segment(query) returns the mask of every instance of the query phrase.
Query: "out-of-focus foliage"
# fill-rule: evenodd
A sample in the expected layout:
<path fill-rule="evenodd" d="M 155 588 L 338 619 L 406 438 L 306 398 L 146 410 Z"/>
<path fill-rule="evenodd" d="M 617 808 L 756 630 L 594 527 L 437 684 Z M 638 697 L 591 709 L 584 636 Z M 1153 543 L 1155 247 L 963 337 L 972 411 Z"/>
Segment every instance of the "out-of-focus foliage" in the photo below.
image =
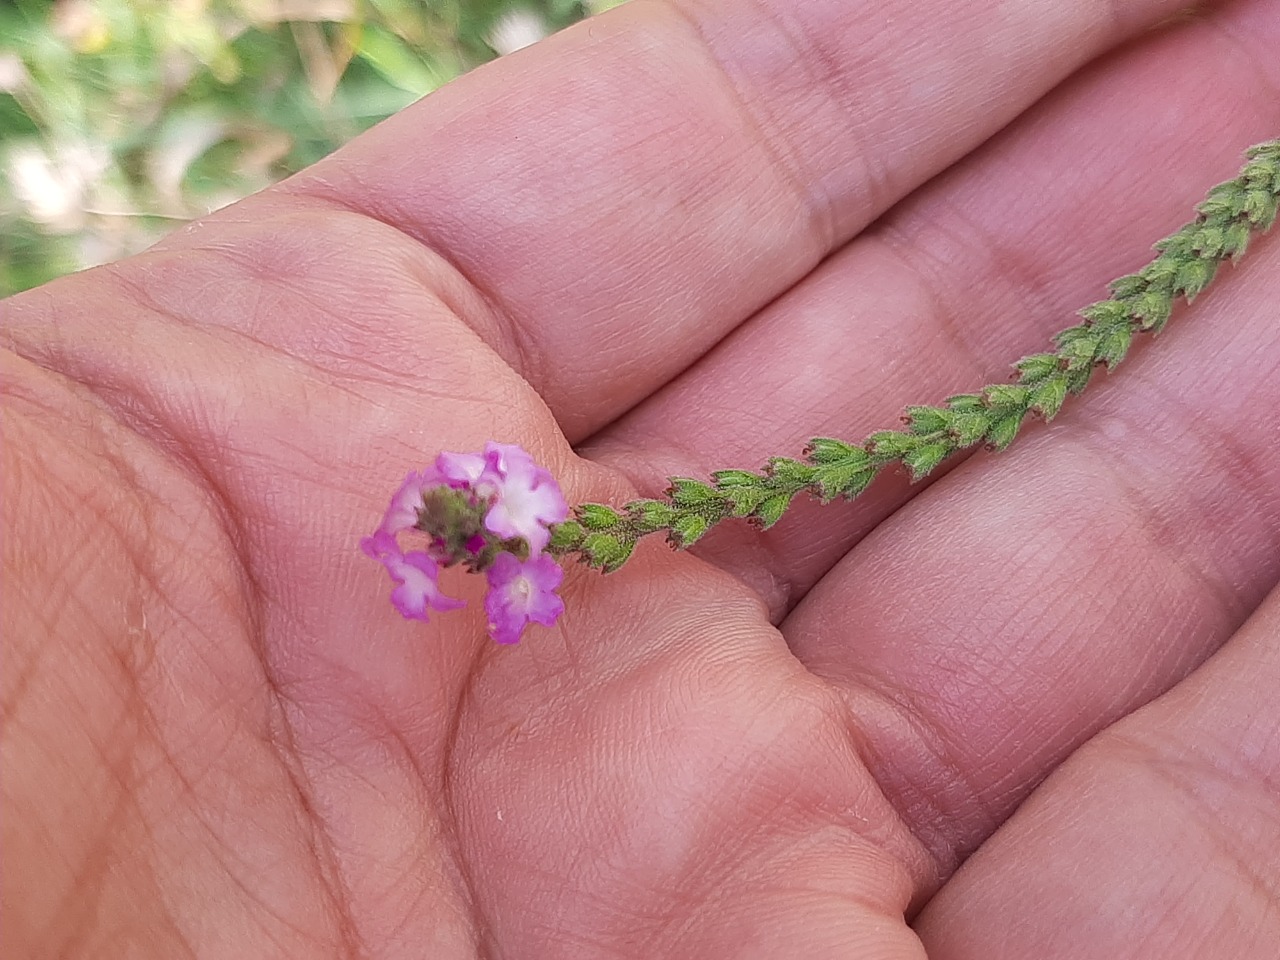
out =
<path fill-rule="evenodd" d="M 181 222 L 227 204 L 316 160 L 364 129 L 470 68 L 621 0 L 10 0 L 0 3 L 0 295 L 27 288 L 54 276 L 141 250 Z"/>

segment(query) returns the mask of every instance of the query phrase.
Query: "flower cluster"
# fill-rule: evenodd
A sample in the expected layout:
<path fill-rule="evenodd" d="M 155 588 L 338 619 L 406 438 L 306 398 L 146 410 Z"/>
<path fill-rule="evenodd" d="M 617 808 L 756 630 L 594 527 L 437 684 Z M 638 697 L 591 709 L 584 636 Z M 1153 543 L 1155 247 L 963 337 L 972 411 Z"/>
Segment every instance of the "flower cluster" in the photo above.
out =
<path fill-rule="evenodd" d="M 410 473 L 393 497 L 378 529 L 360 542 L 363 552 L 382 563 L 397 585 L 390 598 L 403 617 L 427 621 L 429 610 L 445 611 L 464 606 L 462 601 L 442 595 L 438 583 L 440 568 L 463 563 L 471 572 L 485 572 L 489 588 L 485 601 L 491 635 L 500 643 L 517 643 L 527 623 L 553 624 L 565 607 L 556 592 L 564 571 L 545 550 L 550 538 L 549 526 L 566 520 L 569 508 L 556 481 L 519 446 L 489 442 L 481 454 L 442 452 L 427 470 Z M 425 550 L 402 551 L 396 535 L 407 530 L 418 530 L 429 537 Z"/>

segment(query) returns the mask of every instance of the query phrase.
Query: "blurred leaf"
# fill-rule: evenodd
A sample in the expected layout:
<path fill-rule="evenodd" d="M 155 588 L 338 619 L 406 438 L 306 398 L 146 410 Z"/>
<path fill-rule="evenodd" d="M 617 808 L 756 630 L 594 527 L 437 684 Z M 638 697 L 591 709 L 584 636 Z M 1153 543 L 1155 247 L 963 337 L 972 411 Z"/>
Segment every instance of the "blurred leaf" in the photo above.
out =
<path fill-rule="evenodd" d="M 265 0 L 0 0 L 0 75 L 0 242 L 0 289 L 10 292 L 150 243 L 175 215 L 198 213 L 279 179 L 325 156 L 360 132 L 493 56 L 494 28 L 518 11 L 550 32 L 618 2 L 611 0 Z M 38 222 L 8 176 L 9 153 L 23 143 L 50 156 L 55 169 L 71 171 L 59 186 L 71 211 L 57 229 L 67 231 L 70 218 L 82 223 L 68 236 Z M 73 162 L 78 155 L 99 158 L 89 165 Z"/>
<path fill-rule="evenodd" d="M 405 46 L 392 34 L 375 26 L 366 26 L 357 49 L 357 55 L 366 61 L 388 81 L 401 89 L 419 96 L 425 95 L 452 79 L 452 73 L 440 69 Z"/>

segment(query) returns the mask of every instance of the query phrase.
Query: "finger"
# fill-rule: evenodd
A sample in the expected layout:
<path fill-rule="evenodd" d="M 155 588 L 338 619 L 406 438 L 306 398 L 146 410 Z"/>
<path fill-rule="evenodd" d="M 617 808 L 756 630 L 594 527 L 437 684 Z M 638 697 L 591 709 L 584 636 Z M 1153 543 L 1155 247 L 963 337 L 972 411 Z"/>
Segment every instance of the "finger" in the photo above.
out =
<path fill-rule="evenodd" d="M 1280 244 L 1270 238 L 1196 307 L 1198 321 L 1170 329 L 1160 347 L 1141 353 L 1124 372 L 1095 386 L 1059 423 L 999 458 L 971 459 L 894 515 L 815 587 L 782 626 L 801 661 L 842 688 L 871 741 L 869 757 L 886 792 L 943 864 L 955 864 L 971 851 L 1064 756 L 1099 729 L 1167 689 L 1226 639 L 1280 575 L 1280 456 L 1274 410 L 1280 401 L 1275 309 Z"/>
<path fill-rule="evenodd" d="M 918 920 L 930 957 L 939 960 L 997 960 L 1037 956 L 1076 960 L 1122 956 L 1140 960 L 1263 960 L 1274 956 L 1280 933 L 1280 716 L 1274 691 L 1280 686 L 1280 594 L 1278 590 L 1217 656 L 1173 691 L 1095 738 L 1070 759 L 940 893 Z"/>
<path fill-rule="evenodd" d="M 1102 295 L 1107 281 L 1150 258 L 1149 244 L 1189 217 L 1192 200 L 1236 169 L 1242 146 L 1263 139 L 1280 125 L 1272 52 L 1280 41 L 1280 23 L 1269 0 L 1226 6 L 1126 49 L 1075 79 L 964 163 L 918 192 L 729 337 L 679 379 L 586 444 L 584 454 L 619 468 L 652 496 L 666 486 L 666 476 L 706 476 L 715 469 L 758 466 L 773 454 L 797 454 L 809 436 L 831 435 L 856 440 L 896 423 L 903 408 L 1006 379 L 1012 359 L 1045 348 L 1051 333 L 1069 324 L 1073 311 Z M 919 490 L 900 473 L 882 478 L 854 504 L 823 507 L 803 499 L 765 536 L 743 525 L 722 525 L 695 549 L 702 555 L 752 584 L 779 619 L 862 535 Z"/>
<path fill-rule="evenodd" d="M 685 3 L 634 2 L 450 85 L 289 182 L 284 192 L 372 215 L 425 242 L 482 293 L 487 306 L 468 313 L 480 334 L 539 390 L 571 438 L 580 438 L 626 409 L 696 358 L 746 316 L 775 297 L 898 198 L 979 144 L 1080 64 L 1180 6 L 1175 0 L 1107 0 L 1047 5 L 1036 0 L 867 4 L 689 0 Z"/>

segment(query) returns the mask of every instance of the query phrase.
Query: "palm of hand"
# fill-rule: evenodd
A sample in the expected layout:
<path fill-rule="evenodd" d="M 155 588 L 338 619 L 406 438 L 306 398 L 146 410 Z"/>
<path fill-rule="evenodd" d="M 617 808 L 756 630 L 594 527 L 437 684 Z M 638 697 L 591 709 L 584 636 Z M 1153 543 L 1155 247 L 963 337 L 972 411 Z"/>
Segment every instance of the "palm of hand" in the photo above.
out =
<path fill-rule="evenodd" d="M 57 585 L 52 598 L 16 590 L 14 636 L 53 637 L 6 651 L 7 758 L 27 789 L 5 787 L 15 807 L 41 826 L 14 839 L 28 941 L 114 954 L 932 957 L 1204 955 L 1202 942 L 1170 941 L 1161 920 L 1180 913 L 1242 957 L 1273 933 L 1275 811 L 1258 817 L 1265 785 L 1276 780 L 1265 678 L 1280 672 L 1258 641 L 1278 618 L 1264 608 L 1209 668 L 1077 753 L 1000 834 L 991 835 L 1048 772 L 1099 730 L 1173 686 L 1241 624 L 1276 578 L 1266 419 L 1223 398 L 1224 379 L 1257 395 L 1277 389 L 1224 351 L 1197 387 L 1178 371 L 1213 342 L 1214 310 L 1264 330 L 1273 244 L 1196 329 L 1133 364 L 1135 384 L 1099 388 L 1090 410 L 995 462 L 974 460 L 923 494 L 886 481 L 853 508 L 803 509 L 767 537 L 726 530 L 699 560 L 650 545 L 616 577 L 571 573 L 567 616 L 514 649 L 494 649 L 474 602 L 426 627 L 397 621 L 377 572 L 353 549 L 400 474 L 440 449 L 476 449 L 487 437 L 523 442 L 561 478 L 571 499 L 618 500 L 666 472 L 700 473 L 796 447 L 806 434 L 856 435 L 922 399 L 981 381 L 918 315 L 927 268 L 935 293 L 974 267 L 938 237 L 976 216 L 979 229 L 1026 229 L 1016 210 L 980 211 L 1014 174 L 1027 177 L 1055 149 L 1055 132 L 1121 117 L 1083 80 L 797 284 L 814 259 L 946 162 L 960 120 L 944 123 L 931 156 L 891 156 L 901 174 L 860 203 L 845 166 L 818 175 L 819 149 L 806 174 L 830 194 L 813 215 L 762 165 L 750 225 L 734 212 L 742 186 L 711 190 L 728 153 L 699 154 L 748 124 L 710 94 L 705 140 L 631 122 L 594 133 L 584 120 L 535 144 L 469 143 L 449 124 L 471 97 L 504 87 L 501 67 L 434 98 L 416 112 L 458 157 L 413 167 L 414 110 L 298 182 L 169 240 L 162 250 L 17 300 L 9 326 L 13 525 L 35 545 L 11 567 Z M 1162 186 L 1122 184 L 1129 214 L 1095 223 L 1087 212 L 1028 243 L 1045 307 L 1083 302 L 1117 266 L 1107 250 L 1068 273 L 1046 266 L 1066 229 L 1104 247 L 1127 218 L 1135 252 L 1186 205 Z M 1192 466 L 1171 467 L 1122 412 L 1143 415 L 1152 431 L 1231 428 L 1234 499 L 1196 494 Z M 1173 48 L 1202 42 L 1199 25 L 1150 42 L 1104 68 L 1154 90 Z M 479 162 L 526 163 L 521 210 L 549 212 L 505 231 L 479 229 L 511 190 Z M 672 43 L 681 26 L 641 7 L 627 28 L 594 25 L 598 58 L 648 33 Z M 1032 328 L 989 332 L 979 347 L 1002 358 L 1035 347 L 1064 315 L 1046 308 Z M 655 163 L 686 137 L 682 183 L 649 186 L 629 221 L 613 196 L 653 182 Z M 1261 94 L 1234 112 L 1235 140 L 1259 139 L 1276 110 Z M 572 142 L 581 166 L 570 194 L 555 193 Z M 1127 154 L 1089 174 L 1091 190 L 1120 175 Z M 1181 172 L 1188 197 L 1226 169 Z M 1170 411 L 1156 405 L 1172 383 L 1195 403 Z M 1238 3 L 1221 20 L 1277 27 Z M 1194 75 L 1158 95 L 1172 103 L 1204 85 Z M 625 161 L 605 161 L 625 131 L 638 146 Z M 872 395 L 831 386 L 879 373 Z M 980 264 L 1008 292 L 1008 263 Z"/>

